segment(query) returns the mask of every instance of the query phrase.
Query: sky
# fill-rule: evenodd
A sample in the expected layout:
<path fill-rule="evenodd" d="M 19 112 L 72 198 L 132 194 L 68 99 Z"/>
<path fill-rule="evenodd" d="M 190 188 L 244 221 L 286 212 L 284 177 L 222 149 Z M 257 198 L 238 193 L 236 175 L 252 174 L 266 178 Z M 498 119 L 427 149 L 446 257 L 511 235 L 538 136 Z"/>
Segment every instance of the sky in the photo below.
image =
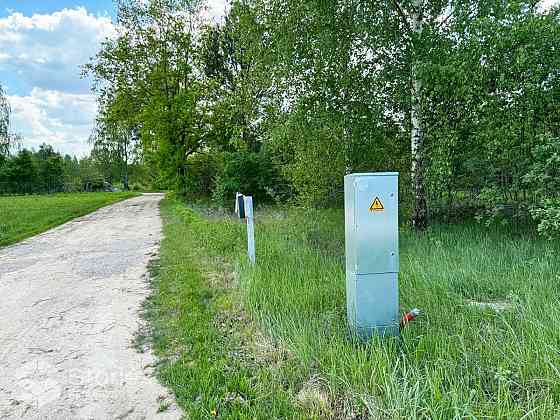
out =
<path fill-rule="evenodd" d="M 7 94 L 12 111 L 11 120 L 11 131 L 23 135 L 23 147 L 38 149 L 39 145 L 45 142 L 50 144 L 61 153 L 82 156 L 86 155 L 90 149 L 87 141 L 94 125 L 97 109 L 95 96 L 90 92 L 90 81 L 81 78 L 81 67 L 98 51 L 100 44 L 105 38 L 114 35 L 114 20 L 116 12 L 112 0 L 0 0 L 0 82 Z M 216 20 L 224 13 L 226 0 L 210 0 L 208 16 Z"/>
<path fill-rule="evenodd" d="M 112 0 L 0 0 L 0 83 L 7 93 L 12 110 L 11 130 L 23 136 L 24 147 L 37 149 L 43 142 L 51 144 L 58 152 L 84 156 L 91 150 L 87 140 L 93 128 L 97 110 L 95 97 L 90 90 L 90 82 L 81 78 L 81 68 L 98 50 L 101 42 L 114 34 L 115 9 Z M 208 17 L 215 20 L 224 14 L 226 0 L 208 0 Z M 546 9 L 560 0 L 542 0 L 541 7 Z"/>

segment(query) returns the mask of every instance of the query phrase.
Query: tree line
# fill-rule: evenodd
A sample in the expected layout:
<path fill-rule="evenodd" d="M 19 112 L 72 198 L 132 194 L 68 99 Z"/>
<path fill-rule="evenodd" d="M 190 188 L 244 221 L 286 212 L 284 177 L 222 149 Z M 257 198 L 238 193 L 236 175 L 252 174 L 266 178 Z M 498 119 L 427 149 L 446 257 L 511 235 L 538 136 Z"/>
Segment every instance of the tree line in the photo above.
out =
<path fill-rule="evenodd" d="M 23 138 L 10 131 L 10 106 L 0 84 L 0 195 L 15 194 L 31 194 L 91 191 L 109 191 L 116 187 L 128 190 L 130 177 L 136 189 L 145 189 L 150 183 L 149 175 L 134 153 L 134 149 L 129 141 L 124 141 L 114 132 L 113 137 L 119 139 L 118 147 L 114 147 L 115 141 L 110 141 L 95 131 L 89 140 L 92 145 L 92 149 L 89 155 L 78 159 L 77 156 L 63 155 L 54 150 L 53 146 L 45 143 L 41 144 L 38 150 L 23 148 Z"/>
<path fill-rule="evenodd" d="M 470 0 L 235 0 L 220 24 L 208 24 L 200 19 L 200 2 L 181 0 L 118 0 L 118 36 L 107 41 L 84 70 L 94 77 L 99 100 L 98 131 L 133 133 L 143 158 L 159 185 L 170 187 L 182 194 L 206 194 L 223 203 L 237 190 L 255 195 L 260 202 L 294 200 L 310 206 L 340 206 L 345 173 L 362 171 L 399 171 L 403 214 L 417 230 L 424 230 L 429 219 L 477 216 L 487 222 L 536 222 L 542 232 L 551 236 L 560 232 L 560 53 L 560 8 L 542 10 L 536 1 Z"/>
<path fill-rule="evenodd" d="M 110 191 L 114 188 L 128 189 L 123 180 L 119 165 L 111 161 L 107 162 L 94 151 L 91 155 L 79 159 L 75 156 L 62 155 L 54 150 L 52 146 L 44 143 L 37 150 L 22 148 L 5 156 L 0 155 L 0 194 L 36 194 L 68 192 Z M 142 166 L 133 164 L 130 170 L 135 180 L 144 175 Z M 140 189 L 146 186 L 134 183 Z"/>

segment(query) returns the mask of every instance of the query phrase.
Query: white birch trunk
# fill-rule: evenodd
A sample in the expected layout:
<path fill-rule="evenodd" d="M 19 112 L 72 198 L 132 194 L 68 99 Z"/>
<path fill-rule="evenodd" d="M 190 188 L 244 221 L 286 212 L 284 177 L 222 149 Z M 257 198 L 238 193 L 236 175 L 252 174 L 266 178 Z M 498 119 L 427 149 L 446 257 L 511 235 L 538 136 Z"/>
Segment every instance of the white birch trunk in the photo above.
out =
<path fill-rule="evenodd" d="M 414 210 L 412 220 L 413 225 L 417 231 L 421 231 L 425 229 L 427 225 L 427 209 L 424 184 L 424 128 L 422 108 L 422 81 L 418 74 L 418 48 L 415 47 L 412 67 L 411 100 L 412 104 L 411 109 L 411 173 L 412 185 L 414 196 Z M 424 0 L 414 0 L 414 9 L 412 17 L 412 30 L 415 44 L 420 41 L 423 27 L 422 16 L 423 12 Z"/>

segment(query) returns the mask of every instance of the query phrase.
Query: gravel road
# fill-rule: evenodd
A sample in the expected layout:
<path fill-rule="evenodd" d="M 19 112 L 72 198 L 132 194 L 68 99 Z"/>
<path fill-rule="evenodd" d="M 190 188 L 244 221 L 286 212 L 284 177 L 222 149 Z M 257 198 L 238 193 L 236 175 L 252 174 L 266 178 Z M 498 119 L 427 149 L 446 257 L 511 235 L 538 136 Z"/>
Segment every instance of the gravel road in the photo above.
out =
<path fill-rule="evenodd" d="M 158 205 L 163 196 L 159 194 L 149 194 L 109 206 L 8 248 L 0 249 L 0 419 L 179 419 L 181 414 L 167 390 L 160 385 L 153 376 L 155 358 L 147 352 L 139 354 L 132 346 L 133 337 L 140 327 L 139 308 L 149 293 L 146 272 L 148 261 L 157 254 L 161 235 L 161 222 Z"/>

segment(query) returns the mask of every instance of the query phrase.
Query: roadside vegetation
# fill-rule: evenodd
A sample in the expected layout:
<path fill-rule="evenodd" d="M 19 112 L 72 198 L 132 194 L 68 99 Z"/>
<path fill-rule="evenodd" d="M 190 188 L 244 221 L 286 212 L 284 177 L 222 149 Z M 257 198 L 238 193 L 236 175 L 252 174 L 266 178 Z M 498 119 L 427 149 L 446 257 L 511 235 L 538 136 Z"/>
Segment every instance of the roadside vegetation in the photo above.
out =
<path fill-rule="evenodd" d="M 99 108 L 96 132 L 100 138 L 118 139 L 113 133 L 133 133 L 146 165 L 156 181 L 176 194 L 177 200 L 164 202 L 165 234 L 159 263 L 154 268 L 154 295 L 145 309 L 152 326 L 151 337 L 162 362 L 157 372 L 192 418 L 532 418 L 560 417 L 560 337 L 558 331 L 558 239 L 560 235 L 560 56 L 556 50 L 560 32 L 560 6 L 544 8 L 535 1 L 315 0 L 234 0 L 219 23 L 200 20 L 201 3 L 184 0 L 118 1 L 119 27 L 83 70 L 93 79 Z M 343 245 L 343 177 L 350 172 L 399 171 L 401 242 L 400 309 L 420 308 L 425 314 L 403 332 L 402 339 L 356 343 L 346 334 Z M 236 191 L 253 197 L 257 205 L 271 206 L 256 213 L 257 266 L 246 266 L 244 226 L 221 213 L 199 205 L 194 212 L 182 203 L 202 199 L 222 208 L 231 207 Z"/>
<path fill-rule="evenodd" d="M 95 169 L 127 186 L 130 163 L 137 162 L 141 183 L 175 192 L 162 206 L 166 226 L 160 261 L 153 265 L 154 294 L 145 307 L 151 327 L 148 336 L 162 360 L 157 372 L 192 418 L 552 418 L 560 416 L 560 317 L 558 307 L 560 215 L 560 59 L 560 7 L 529 0 L 501 1 L 351 0 L 233 0 L 219 23 L 201 20 L 203 2 L 184 0 L 117 1 L 118 26 L 83 70 L 93 81 L 99 112 L 90 141 Z M 403 332 L 402 339 L 357 343 L 347 336 L 345 322 L 342 200 L 344 174 L 398 170 L 401 230 L 400 309 L 421 308 L 425 314 Z M 231 207 L 235 192 L 252 195 L 257 205 L 257 266 L 246 265 L 244 226 L 213 207 Z M 9 131 L 9 107 L 0 87 L 0 168 L 9 176 L 24 152 L 16 152 L 17 137 Z M 192 209 L 182 203 L 200 200 L 212 203 Z"/>
<path fill-rule="evenodd" d="M 68 154 L 63 155 L 47 143 L 41 144 L 38 149 L 26 148 L 22 137 L 10 130 L 11 109 L 0 80 L 0 196 L 30 194 L 49 194 L 65 192 L 98 192 L 120 190 L 126 191 L 131 190 L 138 191 L 153 190 L 155 186 L 151 176 L 134 145 L 136 140 L 131 134 L 127 136 L 122 133 L 113 133 L 111 140 L 96 132 L 92 133 L 89 142 L 92 147 L 90 154 L 79 158 Z"/>
<path fill-rule="evenodd" d="M 221 22 L 202 21 L 199 11 L 207 3 L 182 0 L 118 1 L 119 24 L 115 38 L 107 41 L 84 69 L 95 81 L 99 105 L 97 138 L 118 141 L 120 132 L 134 133 L 145 163 L 159 182 L 183 196 L 207 195 L 220 205 L 227 205 L 236 191 L 253 196 L 257 203 L 294 201 L 313 207 L 341 207 L 344 174 L 354 172 L 399 171 L 401 207 L 407 209 L 403 217 L 419 232 L 438 217 L 460 220 L 476 215 L 485 224 L 534 224 L 544 236 L 560 236 L 560 84 L 558 44 L 560 37 L 560 7 L 529 0 L 502 1 L 352 0 L 233 0 Z"/>
<path fill-rule="evenodd" d="M 507 227 L 485 228 L 475 223 L 433 226 L 420 238 L 406 228 L 401 233 L 400 310 L 420 307 L 424 314 L 404 330 L 401 339 L 373 340 L 365 344 L 353 340 L 347 333 L 345 310 L 343 213 L 339 210 L 309 210 L 272 207 L 256 211 L 257 265 L 251 268 L 246 259 L 245 225 L 236 219 L 201 205 L 194 210 L 176 200 L 166 200 L 162 206 L 165 225 L 160 260 L 154 267 L 154 295 L 146 306 L 157 353 L 163 358 L 158 372 L 164 383 L 171 387 L 190 418 L 330 418 L 334 419 L 395 418 L 553 418 L 560 415 L 560 338 L 557 306 L 560 245 L 540 239 L 528 230 L 516 232 Z"/>
<path fill-rule="evenodd" d="M 101 152 L 98 147 L 94 147 L 90 155 L 79 159 L 75 156 L 62 155 L 49 144 L 41 144 L 38 150 L 22 148 L 18 150 L 16 145 L 10 148 L 3 156 L 0 152 L 0 195 L 43 194 L 65 192 L 97 192 L 110 191 L 114 189 L 125 190 L 143 190 L 148 189 L 149 177 L 143 165 L 136 163 L 125 164 L 117 156 L 111 156 Z"/>
<path fill-rule="evenodd" d="M 0 196 L 0 246 L 5 246 L 47 230 L 75 218 L 94 211 L 104 206 L 136 196 L 136 193 L 124 192 L 122 193 L 75 193 L 43 195 L 9 196 Z"/>

